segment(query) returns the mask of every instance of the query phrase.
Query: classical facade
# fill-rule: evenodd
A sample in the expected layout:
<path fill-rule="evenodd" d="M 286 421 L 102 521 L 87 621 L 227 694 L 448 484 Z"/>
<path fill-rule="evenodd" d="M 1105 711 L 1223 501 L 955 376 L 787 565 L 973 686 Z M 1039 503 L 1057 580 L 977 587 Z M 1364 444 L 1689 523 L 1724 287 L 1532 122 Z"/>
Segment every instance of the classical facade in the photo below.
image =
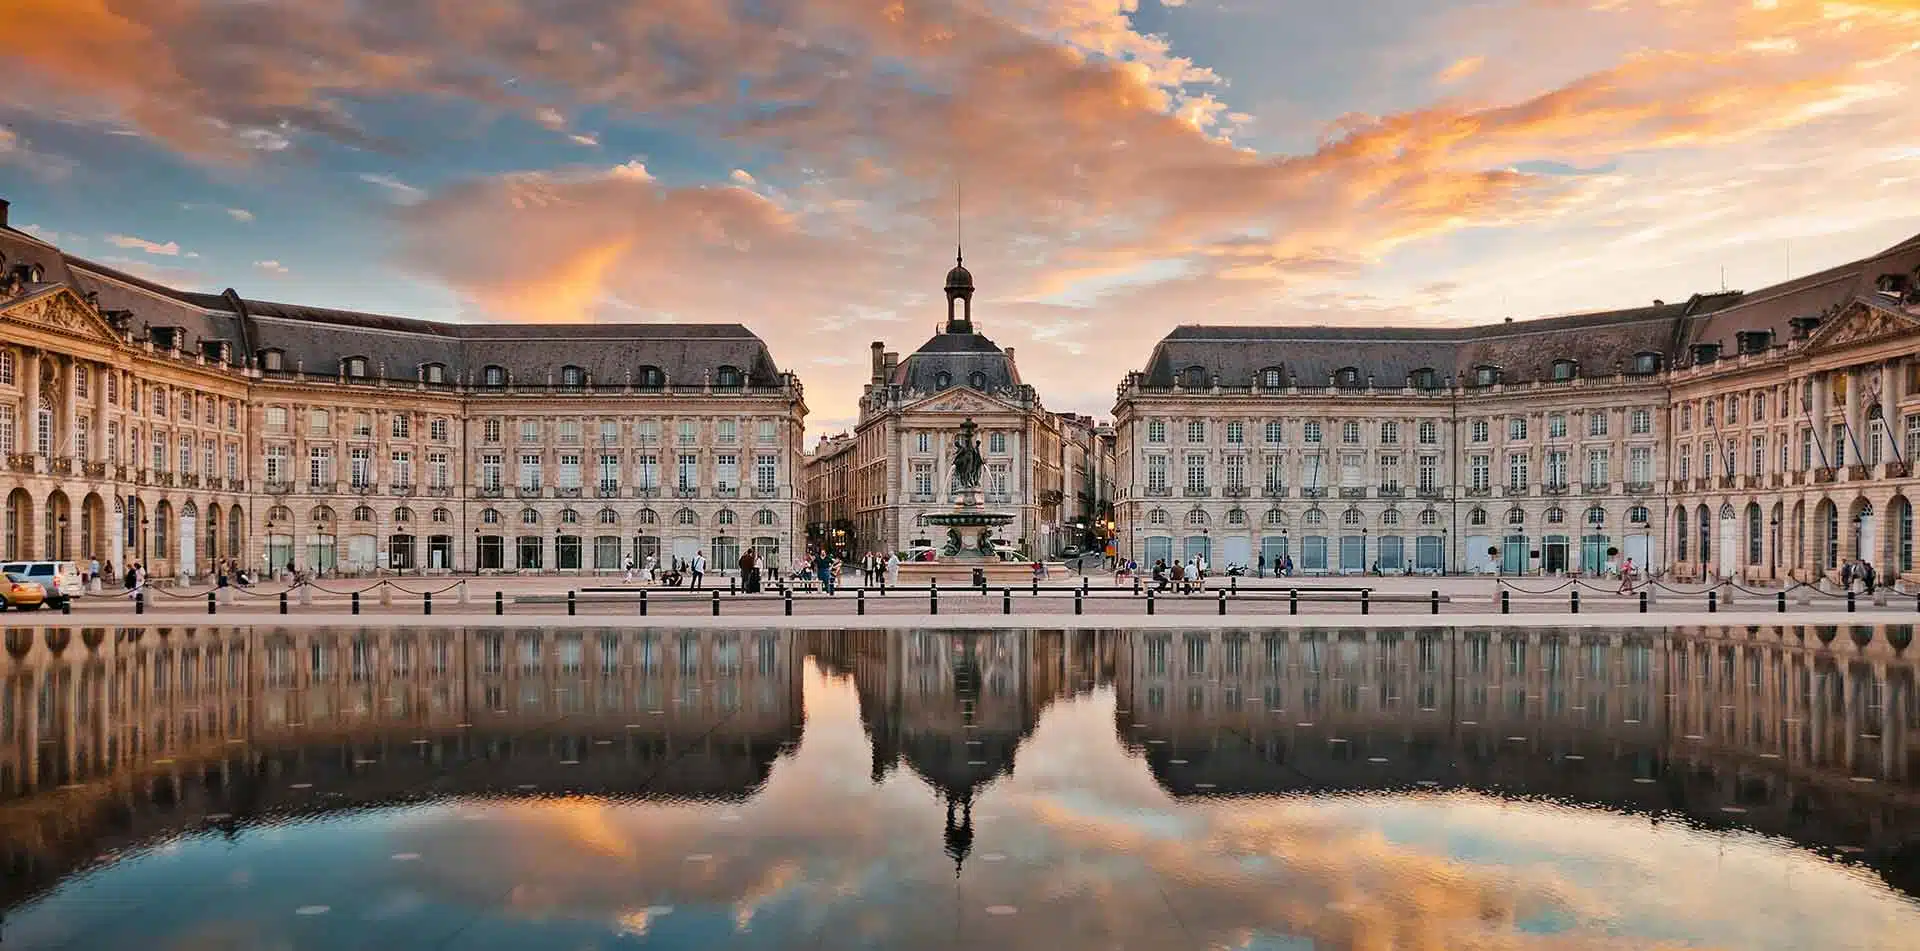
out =
<path fill-rule="evenodd" d="M 1063 544 L 1061 527 L 1068 493 L 1062 471 L 1062 419 L 1045 409 L 1035 388 L 1021 380 L 1012 348 L 1003 349 L 977 330 L 970 311 L 975 286 L 969 270 L 957 263 L 945 279 L 948 314 L 943 329 L 903 361 L 880 342 L 872 343 L 870 379 L 860 401 L 844 503 L 826 502 L 850 513 L 849 547 L 856 552 L 900 550 L 919 545 L 942 546 L 945 533 L 922 522 L 923 516 L 954 509 L 950 452 L 963 422 L 971 418 L 977 428 L 984 460 L 981 483 L 986 509 L 1016 516 L 996 540 L 1027 553 L 1052 554 Z M 838 465 L 839 454 L 817 455 L 823 465 Z"/>
<path fill-rule="evenodd" d="M 777 367 L 763 342 L 740 325 L 596 325 L 448 324 L 181 291 L 82 260 L 5 224 L 0 203 L 0 449 L 5 452 L 3 556 L 143 561 L 155 577 L 203 577 L 216 559 L 232 557 L 251 567 L 336 572 L 617 570 L 626 557 L 689 558 L 697 551 L 726 566 L 747 546 L 776 561 L 800 545 L 804 514 L 799 470 L 806 408 L 798 379 Z"/>
<path fill-rule="evenodd" d="M 1682 577 L 1806 578 L 1833 575 L 1844 558 L 1870 559 L 1887 576 L 1912 570 L 1909 454 L 1919 443 L 1920 371 L 1920 310 L 1915 307 L 1920 238 L 1852 264 L 1754 293 L 1724 292 L 1626 310 L 1461 328 L 1178 327 L 1158 344 L 1145 370 L 1129 374 L 1117 393 L 1118 541 L 1123 554 L 1145 562 L 1202 556 L 1220 566 L 1290 558 L 1301 573 L 1401 572 L 1596 573 L 1625 558 Z"/>

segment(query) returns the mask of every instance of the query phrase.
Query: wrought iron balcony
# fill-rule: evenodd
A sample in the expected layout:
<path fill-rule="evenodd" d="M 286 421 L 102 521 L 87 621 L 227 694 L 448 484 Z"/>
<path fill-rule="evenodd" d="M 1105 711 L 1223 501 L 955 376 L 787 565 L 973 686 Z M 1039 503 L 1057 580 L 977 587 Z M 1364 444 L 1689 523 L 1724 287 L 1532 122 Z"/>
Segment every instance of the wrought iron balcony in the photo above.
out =
<path fill-rule="evenodd" d="M 1832 483 L 1836 480 L 1837 470 L 1832 467 L 1823 467 L 1813 470 L 1813 484 L 1828 484 Z"/>
<path fill-rule="evenodd" d="M 540 498 L 543 493 L 542 487 L 535 485 L 523 485 L 516 488 L 517 497 L 524 499 L 529 499 Z"/>
<path fill-rule="evenodd" d="M 1365 487 L 1343 487 L 1339 488 L 1338 492 L 1339 498 L 1349 500 L 1361 500 L 1367 498 L 1367 491 Z"/>
<path fill-rule="evenodd" d="M 1627 482 L 1624 487 L 1627 494 L 1632 495 L 1647 495 L 1652 494 L 1654 487 L 1652 482 Z"/>
<path fill-rule="evenodd" d="M 394 496 L 407 497 L 413 496 L 416 491 L 416 487 L 410 483 L 397 483 L 389 485 L 389 493 Z"/>
<path fill-rule="evenodd" d="M 597 497 L 602 498 L 618 498 L 620 494 L 620 484 L 617 482 L 602 482 L 597 486 L 596 493 Z"/>
<path fill-rule="evenodd" d="M 1167 486 L 1160 486 L 1156 487 L 1150 485 L 1144 490 L 1144 494 L 1148 497 L 1171 497 L 1172 493 L 1171 488 Z"/>
<path fill-rule="evenodd" d="M 72 475 L 74 471 L 74 459 L 69 456 L 61 456 L 49 459 L 49 473 L 57 475 Z"/>
<path fill-rule="evenodd" d="M 1328 497 L 1328 490 L 1324 487 L 1309 487 L 1301 489 L 1301 497 L 1304 499 L 1324 499 Z"/>
<path fill-rule="evenodd" d="M 1469 486 L 1464 491 L 1464 496 L 1468 498 L 1483 498 L 1490 497 L 1492 493 L 1491 487 L 1486 486 Z"/>
<path fill-rule="evenodd" d="M 1224 487 L 1223 492 L 1224 497 L 1229 498 L 1246 498 L 1250 496 L 1250 487 L 1243 485 L 1229 485 Z"/>
<path fill-rule="evenodd" d="M 89 478 L 100 479 L 105 478 L 107 471 L 107 464 L 103 462 L 88 462 L 83 464 L 83 475 Z"/>
<path fill-rule="evenodd" d="M 1605 483 L 1582 483 L 1582 494 L 1588 496 L 1603 496 L 1609 494 L 1612 488 L 1612 484 L 1609 482 Z"/>
<path fill-rule="evenodd" d="M 265 490 L 267 494 L 274 495 L 283 495 L 291 493 L 293 489 L 293 483 L 289 481 L 270 481 L 265 482 Z"/>
<path fill-rule="evenodd" d="M 1289 487 L 1282 485 L 1270 485 L 1263 488 L 1262 493 L 1263 497 L 1267 498 L 1280 499 L 1288 498 L 1290 493 Z"/>
<path fill-rule="evenodd" d="M 682 499 L 695 499 L 699 497 L 699 491 L 697 487 L 687 486 L 683 486 L 675 489 L 675 497 Z"/>
<path fill-rule="evenodd" d="M 1376 488 L 1376 497 L 1383 499 L 1401 499 L 1405 497 L 1405 491 L 1404 487 L 1395 485 L 1391 486 L 1382 485 Z"/>
<path fill-rule="evenodd" d="M 557 486 L 553 489 L 555 498 L 570 499 L 578 499 L 582 497 L 583 489 L 579 486 Z"/>
<path fill-rule="evenodd" d="M 763 499 L 772 499 L 778 497 L 779 491 L 778 486 L 755 486 L 752 490 L 752 494 L 754 498 Z"/>
<path fill-rule="evenodd" d="M 1544 483 L 1541 488 L 1542 494 L 1546 496 L 1566 496 L 1569 492 L 1569 486 L 1566 482 Z"/>
<path fill-rule="evenodd" d="M 1510 498 L 1525 497 L 1530 494 L 1528 487 L 1523 485 L 1508 485 L 1502 488 L 1502 496 Z"/>
<path fill-rule="evenodd" d="M 192 473 L 184 473 L 180 475 L 179 481 L 182 487 L 189 488 L 197 488 L 200 483 L 200 477 Z"/>
<path fill-rule="evenodd" d="M 426 490 L 425 494 L 429 497 L 438 498 L 450 498 L 453 494 L 453 487 L 445 485 L 430 485 Z"/>
<path fill-rule="evenodd" d="M 500 486 L 481 486 L 476 489 L 476 497 L 485 499 L 488 498 L 500 498 L 504 496 L 504 488 Z"/>
<path fill-rule="evenodd" d="M 715 488 L 715 497 L 720 498 L 739 498 L 739 487 L 736 485 L 720 485 Z"/>
<path fill-rule="evenodd" d="M 1183 488 L 1183 497 L 1188 498 L 1210 498 L 1212 494 L 1210 487 L 1189 485 Z"/>
<path fill-rule="evenodd" d="M 1446 490 L 1438 488 L 1416 489 L 1416 497 L 1422 500 L 1435 501 L 1445 500 L 1446 496 Z"/>
<path fill-rule="evenodd" d="M 173 487 L 175 484 L 175 475 L 171 472 L 157 472 L 155 480 L 157 484 L 163 487 Z"/>
<path fill-rule="evenodd" d="M 1847 467 L 1847 477 L 1848 481 L 1857 481 L 1864 480 L 1869 478 L 1869 467 L 1865 465 L 1855 464 Z"/>
<path fill-rule="evenodd" d="M 1903 460 L 1895 460 L 1884 463 L 1885 478 L 1903 478 L 1911 475 L 1910 462 Z"/>

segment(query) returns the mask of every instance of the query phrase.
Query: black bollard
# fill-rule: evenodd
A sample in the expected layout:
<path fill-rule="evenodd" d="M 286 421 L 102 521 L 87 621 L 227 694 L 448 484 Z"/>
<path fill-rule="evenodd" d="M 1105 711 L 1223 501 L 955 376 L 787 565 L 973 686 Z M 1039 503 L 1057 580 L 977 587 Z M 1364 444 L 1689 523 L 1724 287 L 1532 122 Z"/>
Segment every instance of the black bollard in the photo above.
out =
<path fill-rule="evenodd" d="M 1224 589 L 1218 592 L 1218 615 L 1225 616 L 1227 612 L 1227 593 Z"/>
<path fill-rule="evenodd" d="M 929 593 L 929 600 L 930 614 L 938 615 L 938 590 L 937 585 L 930 586 Z"/>
<path fill-rule="evenodd" d="M 783 605 L 785 615 L 790 616 L 793 614 L 793 594 L 790 588 L 783 592 Z"/>
<path fill-rule="evenodd" d="M 356 591 L 350 594 L 351 614 L 356 615 L 360 615 L 360 593 Z"/>
<path fill-rule="evenodd" d="M 1510 592 L 1506 589 L 1502 588 L 1500 592 L 1500 613 L 1504 615 L 1510 613 Z"/>
<path fill-rule="evenodd" d="M 1297 615 L 1299 610 L 1299 593 L 1297 588 L 1289 589 L 1289 615 Z"/>
<path fill-rule="evenodd" d="M 712 591 L 711 604 L 711 616 L 718 617 L 721 611 L 721 596 L 719 591 L 716 589 Z"/>
<path fill-rule="evenodd" d="M 1083 574 L 1082 579 L 1081 592 L 1083 595 L 1089 593 L 1089 578 Z"/>
<path fill-rule="evenodd" d="M 423 615 L 432 615 L 432 592 L 423 592 Z"/>
<path fill-rule="evenodd" d="M 1141 592 L 1141 582 L 1137 575 L 1132 578 L 1131 592 L 1132 596 L 1138 596 Z"/>
<path fill-rule="evenodd" d="M 1238 576 L 1229 576 L 1229 589 L 1236 598 L 1238 594 L 1237 587 Z"/>
<path fill-rule="evenodd" d="M 288 614 L 288 594 L 284 591 L 279 594 L 279 614 L 284 615 Z"/>
<path fill-rule="evenodd" d="M 1580 610 L 1579 595 L 1577 588 L 1570 591 L 1570 613 L 1574 614 L 1578 614 Z"/>
<path fill-rule="evenodd" d="M 1003 587 L 1003 615 L 1011 615 L 1011 595 L 1010 588 Z"/>
<path fill-rule="evenodd" d="M 567 612 L 568 616 L 575 616 L 577 611 L 576 602 L 576 591 L 570 588 L 567 593 Z"/>
<path fill-rule="evenodd" d="M 1645 589 L 1639 592 L 1638 601 L 1638 612 L 1644 614 L 1648 612 L 1648 595 Z"/>
<path fill-rule="evenodd" d="M 648 615 L 649 611 L 649 600 L 648 593 L 645 589 L 641 589 L 639 596 L 639 614 L 644 617 Z M 790 602 L 791 595 L 789 591 L 788 597 Z"/>
<path fill-rule="evenodd" d="M 72 599 L 69 597 L 64 599 L 61 606 L 62 614 L 70 616 L 72 612 Z M 212 606 L 212 595 L 210 591 L 209 596 L 209 614 L 213 613 Z"/>
<path fill-rule="evenodd" d="M 504 614 L 504 596 L 502 591 L 496 590 L 494 600 L 495 616 L 500 616 Z"/>
<path fill-rule="evenodd" d="M 216 597 L 215 592 L 210 590 L 207 594 L 207 615 L 216 615 Z M 66 605 L 70 614 L 70 600 Z"/>
<path fill-rule="evenodd" d="M 857 615 L 865 615 L 866 611 L 865 594 L 865 588 L 857 589 L 856 596 Z"/>
<path fill-rule="evenodd" d="M 1785 591 L 1781 591 L 1776 596 L 1776 605 L 1777 613 L 1786 613 L 1787 609 L 1787 597 Z"/>
<path fill-rule="evenodd" d="M 1076 591 L 1074 594 L 1074 611 L 1075 615 L 1079 615 L 1083 613 L 1083 598 L 1084 596 L 1082 592 Z"/>
<path fill-rule="evenodd" d="M 1146 613 L 1150 616 L 1155 613 L 1155 593 L 1153 589 L 1149 588 L 1146 593 Z"/>
<path fill-rule="evenodd" d="M 135 613 L 138 615 L 145 613 L 145 596 L 144 591 L 137 591 L 135 598 Z M 283 612 L 284 614 L 284 594 L 282 597 Z"/>
<path fill-rule="evenodd" d="M 1718 599 L 1716 590 L 1709 590 L 1707 594 L 1707 611 L 1710 613 L 1716 613 L 1718 608 Z"/>
<path fill-rule="evenodd" d="M 879 594 L 884 597 L 886 594 L 886 589 L 887 583 L 884 575 L 880 578 L 879 585 Z"/>
<path fill-rule="evenodd" d="M 730 596 L 737 595 L 738 593 L 738 581 L 737 577 L 729 577 L 729 588 L 728 592 Z"/>
<path fill-rule="evenodd" d="M 1849 613 L 1854 613 L 1856 609 L 1856 600 L 1855 593 L 1850 590 L 1846 592 L 1846 611 Z"/>
<path fill-rule="evenodd" d="M 1037 597 L 1039 592 L 1038 589 L 1038 580 L 1037 577 L 1031 580 L 1031 595 Z"/>
<path fill-rule="evenodd" d="M 1437 589 L 1431 591 L 1430 595 L 1431 613 L 1437 616 L 1440 612 L 1440 594 Z"/>
<path fill-rule="evenodd" d="M 1362 615 L 1370 614 L 1370 592 L 1366 590 L 1362 590 L 1360 594 L 1360 607 Z"/>

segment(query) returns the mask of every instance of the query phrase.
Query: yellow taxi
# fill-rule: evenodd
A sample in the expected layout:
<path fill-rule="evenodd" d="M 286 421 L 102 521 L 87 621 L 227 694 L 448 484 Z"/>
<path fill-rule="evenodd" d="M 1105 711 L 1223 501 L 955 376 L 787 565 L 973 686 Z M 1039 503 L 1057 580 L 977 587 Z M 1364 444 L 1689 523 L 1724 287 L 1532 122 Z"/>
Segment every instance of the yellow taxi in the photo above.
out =
<path fill-rule="evenodd" d="M 22 610 L 32 610 L 42 607 L 46 600 L 46 591 L 42 585 L 23 576 L 12 572 L 4 573 L 4 581 L 0 581 L 0 607 Z"/>

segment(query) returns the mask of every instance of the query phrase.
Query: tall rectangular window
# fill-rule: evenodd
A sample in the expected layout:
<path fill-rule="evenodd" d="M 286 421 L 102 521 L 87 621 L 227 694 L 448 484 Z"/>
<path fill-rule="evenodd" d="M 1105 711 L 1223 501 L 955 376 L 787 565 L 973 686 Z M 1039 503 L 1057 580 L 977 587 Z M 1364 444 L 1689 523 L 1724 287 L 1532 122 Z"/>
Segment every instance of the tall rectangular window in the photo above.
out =
<path fill-rule="evenodd" d="M 539 420 L 523 419 L 520 423 L 520 434 L 519 441 L 523 443 L 540 443 L 541 427 Z"/>
<path fill-rule="evenodd" d="M 1490 457 L 1486 454 L 1475 454 L 1469 457 L 1469 464 L 1470 488 L 1479 491 L 1486 491 L 1490 486 Z"/>
<path fill-rule="evenodd" d="M 738 424 L 736 420 L 730 419 L 721 419 L 716 421 L 716 440 L 719 445 L 732 445 L 738 443 Z"/>
<path fill-rule="evenodd" d="M 1204 421 L 1194 420 L 1188 422 L 1187 427 L 1186 442 L 1191 443 L 1204 443 L 1206 439 L 1206 425 Z"/>
<path fill-rule="evenodd" d="M 1566 418 L 1563 414 L 1555 413 L 1548 416 L 1548 438 L 1553 439 L 1565 438 L 1567 433 Z"/>
<path fill-rule="evenodd" d="M 265 479 L 270 483 L 281 483 L 290 481 L 287 465 L 288 450 L 286 446 L 267 446 L 265 461 Z"/>
<path fill-rule="evenodd" d="M 1599 488 L 1611 486 L 1611 465 L 1610 450 L 1605 448 L 1597 448 L 1588 451 L 1586 485 L 1590 488 Z"/>
<path fill-rule="evenodd" d="M 369 485 L 371 481 L 372 473 L 370 450 L 363 447 L 355 447 L 350 449 L 350 482 L 353 487 L 357 488 Z"/>
<path fill-rule="evenodd" d="M 411 439 L 411 426 L 412 418 L 410 414 L 402 412 L 395 412 L 390 415 L 390 434 L 393 439 Z"/>
<path fill-rule="evenodd" d="M 916 496 L 926 497 L 933 493 L 933 465 L 929 462 L 920 461 L 913 463 L 913 491 Z"/>
<path fill-rule="evenodd" d="M 524 453 L 519 456 L 520 464 L 518 486 L 522 489 L 538 491 L 542 486 L 542 464 L 541 455 L 537 453 Z"/>
<path fill-rule="evenodd" d="M 1528 438 L 1528 423 L 1526 418 L 1517 416 L 1509 418 L 1509 433 L 1508 440 L 1513 441 L 1524 440 Z"/>
<path fill-rule="evenodd" d="M 80 415 L 74 421 L 75 455 L 82 460 L 89 460 L 90 438 L 90 418 L 85 415 Z"/>
<path fill-rule="evenodd" d="M 756 487 L 758 491 L 765 493 L 772 493 L 776 490 L 777 468 L 777 456 L 770 453 L 757 454 L 755 465 Z"/>
<path fill-rule="evenodd" d="M 1847 466 L 1846 439 L 1846 429 L 1844 424 L 1833 424 L 1830 431 L 1831 447 L 1831 465 L 1836 468 Z"/>
<path fill-rule="evenodd" d="M 691 446 L 697 443 L 697 423 L 692 420 L 681 420 L 678 424 L 678 432 L 677 436 L 678 444 L 682 446 Z"/>
<path fill-rule="evenodd" d="M 1587 415 L 1588 429 L 1588 436 L 1596 438 L 1609 436 L 1609 412 L 1603 409 L 1590 411 Z"/>
<path fill-rule="evenodd" d="M 1645 409 L 1633 409 L 1630 414 L 1630 425 L 1629 430 L 1631 435 L 1647 435 L 1651 433 L 1651 413 Z"/>
<path fill-rule="evenodd" d="M 1401 488 L 1400 467 L 1400 456 L 1396 454 L 1384 454 L 1379 457 L 1380 475 L 1380 487 L 1387 491 L 1396 492 Z"/>
<path fill-rule="evenodd" d="M 1155 454 L 1146 457 L 1148 474 L 1147 483 L 1150 491 L 1165 491 L 1168 487 L 1168 458 L 1164 455 Z"/>
<path fill-rule="evenodd" d="M 1437 480 L 1438 457 L 1433 455 L 1422 455 L 1418 457 L 1417 481 L 1417 489 L 1422 492 L 1432 492 L 1436 490 Z"/>
<path fill-rule="evenodd" d="M 1226 425 L 1225 436 L 1228 445 L 1244 445 L 1245 439 L 1244 422 L 1237 421 L 1229 421 Z"/>
<path fill-rule="evenodd" d="M 691 490 L 696 488 L 698 484 L 698 455 L 691 453 L 682 453 L 678 455 L 677 472 L 677 488 L 681 490 Z"/>
<path fill-rule="evenodd" d="M 576 419 L 563 419 L 558 421 L 556 425 L 558 442 L 560 445 L 571 446 L 580 445 L 582 441 L 582 431 L 581 422 Z"/>
<path fill-rule="evenodd" d="M 403 449 L 390 452 L 390 459 L 389 480 L 392 485 L 404 487 L 410 487 L 414 485 L 414 475 L 412 469 L 412 453 Z"/>
<path fill-rule="evenodd" d="M 1186 457 L 1186 485 L 1189 490 L 1202 491 L 1206 488 L 1206 456 L 1202 454 L 1191 454 Z"/>
<path fill-rule="evenodd" d="M 1756 478 L 1764 476 L 1766 468 L 1766 437 L 1756 434 L 1751 437 L 1751 475 Z"/>
<path fill-rule="evenodd" d="M 319 488 L 330 488 L 335 480 L 333 446 L 314 446 L 309 448 L 309 467 L 310 485 Z"/>
<path fill-rule="evenodd" d="M 722 488 L 739 488 L 739 456 L 734 453 L 720 453 L 715 456 L 716 472 L 716 484 Z"/>
<path fill-rule="evenodd" d="M 993 463 L 988 466 L 987 493 L 997 498 L 1005 498 L 1009 493 L 1009 466 L 1005 463 Z"/>
<path fill-rule="evenodd" d="M 619 482 L 620 464 L 620 456 L 616 453 L 600 453 L 599 458 L 599 464 L 597 480 L 599 489 L 603 492 L 610 492 L 616 490 Z"/>
<path fill-rule="evenodd" d="M 229 443 L 226 448 L 226 478 L 230 480 L 239 480 L 239 445 Z"/>
<path fill-rule="evenodd" d="M 1309 420 L 1303 424 L 1303 442 L 1310 444 L 1320 444 L 1323 438 L 1322 423 L 1316 420 Z"/>
<path fill-rule="evenodd" d="M 1231 489 L 1243 488 L 1246 483 L 1246 460 L 1244 455 L 1234 454 L 1226 456 L 1226 468 L 1225 485 Z"/>
<path fill-rule="evenodd" d="M 777 442 L 776 420 L 764 419 L 759 421 L 757 425 L 758 433 L 758 443 L 765 445 L 770 445 Z"/>
<path fill-rule="evenodd" d="M 610 446 L 618 444 L 620 432 L 620 423 L 616 420 L 604 419 L 599 422 L 599 446 Z"/>
<path fill-rule="evenodd" d="M 488 453 L 481 456 L 481 487 L 488 491 L 498 492 L 503 486 L 504 456 L 498 453 Z"/>
<path fill-rule="evenodd" d="M 1546 453 L 1545 460 L 1545 484 L 1552 488 L 1564 488 L 1568 483 L 1570 476 L 1568 469 L 1568 458 L 1565 450 L 1551 450 Z"/>
<path fill-rule="evenodd" d="M 579 489 L 582 484 L 581 479 L 582 455 L 577 452 L 559 454 L 558 486 L 565 489 Z"/>
<path fill-rule="evenodd" d="M 1418 425 L 1417 438 L 1420 445 L 1437 445 L 1437 424 L 1430 420 L 1423 420 Z"/>
<path fill-rule="evenodd" d="M 1269 420 L 1264 425 L 1264 442 L 1269 445 L 1281 445 L 1284 441 L 1284 430 L 1282 422 L 1275 420 Z"/>
<path fill-rule="evenodd" d="M 1509 472 L 1508 487 L 1516 491 L 1524 491 L 1530 481 L 1529 477 L 1530 457 L 1524 453 L 1510 453 L 1509 458 Z"/>
<path fill-rule="evenodd" d="M 444 451 L 435 451 L 428 454 L 429 478 L 429 486 L 435 489 L 444 489 L 450 487 L 450 467 L 449 454 Z"/>
<path fill-rule="evenodd" d="M 658 489 L 660 485 L 660 458 L 657 454 L 649 453 L 642 453 L 635 456 L 636 466 L 636 484 L 639 489 L 650 491 Z"/>

